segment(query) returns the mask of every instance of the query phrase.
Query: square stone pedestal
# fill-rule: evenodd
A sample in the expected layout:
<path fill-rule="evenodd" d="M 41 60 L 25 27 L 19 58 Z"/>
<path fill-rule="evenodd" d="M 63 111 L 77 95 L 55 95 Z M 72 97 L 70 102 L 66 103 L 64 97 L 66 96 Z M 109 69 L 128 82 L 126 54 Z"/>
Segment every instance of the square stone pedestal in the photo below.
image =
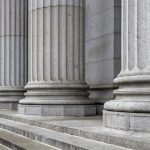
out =
<path fill-rule="evenodd" d="M 150 114 L 146 113 L 135 113 L 119 112 L 107 111 L 103 111 L 103 119 L 104 117 L 103 121 L 104 121 L 103 123 L 105 127 L 110 128 L 122 130 L 127 131 L 144 132 L 150 132 Z"/>
<path fill-rule="evenodd" d="M 18 107 L 18 113 L 20 114 L 27 115 L 31 115 L 48 116 L 92 116 L 96 115 L 96 106 L 94 105 L 23 105 L 19 104 Z"/>

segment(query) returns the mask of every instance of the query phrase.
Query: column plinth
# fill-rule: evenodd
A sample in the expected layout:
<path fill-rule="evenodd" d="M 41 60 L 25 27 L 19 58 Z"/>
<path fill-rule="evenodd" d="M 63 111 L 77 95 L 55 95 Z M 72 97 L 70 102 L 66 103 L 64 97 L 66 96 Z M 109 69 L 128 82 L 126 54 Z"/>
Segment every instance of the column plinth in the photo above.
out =
<path fill-rule="evenodd" d="M 17 109 L 17 104 L 24 96 L 25 89 L 24 88 L 25 83 L 26 85 L 27 79 L 27 59 L 26 61 L 27 55 L 27 0 L 19 0 L 21 1 L 16 0 L 10 1 L 12 0 L 1 0 L 0 3 L 0 109 Z"/>
<path fill-rule="evenodd" d="M 119 85 L 119 89 L 115 90 L 114 93 L 116 96 L 115 100 L 110 101 L 104 104 L 105 109 L 104 114 L 104 126 L 123 130 L 127 130 L 138 131 L 149 132 L 149 126 L 147 126 L 150 122 L 150 63 L 150 50 L 149 52 L 150 44 L 150 13 L 149 8 L 150 10 L 150 0 L 122 0 L 122 67 L 121 72 L 118 76 L 114 81 L 115 83 Z"/>
<path fill-rule="evenodd" d="M 84 0 L 54 0 L 56 1 L 50 0 L 35 0 L 31 0 L 29 3 L 29 66 L 29 80 L 25 88 L 27 89 L 27 93 L 25 93 L 25 99 L 20 100 L 19 110 L 18 112 L 23 114 L 30 115 L 73 115 L 78 116 L 91 115 L 95 115 L 96 109 L 93 101 L 88 99 L 88 95 L 87 91 L 88 87 L 85 82 L 84 71 L 85 63 L 84 54 L 85 50 L 84 46 L 85 42 L 84 37 Z"/>

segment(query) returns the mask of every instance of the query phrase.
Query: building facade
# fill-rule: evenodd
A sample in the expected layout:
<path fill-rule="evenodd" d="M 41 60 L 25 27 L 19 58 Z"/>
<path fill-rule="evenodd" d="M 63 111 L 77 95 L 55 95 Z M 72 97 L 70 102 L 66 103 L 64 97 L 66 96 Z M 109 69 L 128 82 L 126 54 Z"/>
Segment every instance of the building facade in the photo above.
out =
<path fill-rule="evenodd" d="M 0 0 L 0 109 L 14 110 L 22 116 L 46 117 L 55 116 L 74 116 L 78 117 L 102 115 L 103 111 L 103 128 L 110 130 L 110 135 L 116 128 L 118 132 L 124 132 L 137 134 L 141 132 L 149 135 L 150 127 L 150 99 L 149 94 L 150 87 L 149 83 L 150 79 L 150 40 L 149 36 L 150 26 L 150 0 Z M 105 139 L 104 142 L 129 148 L 138 149 L 138 144 L 142 147 L 140 144 L 142 140 L 138 143 L 138 138 L 135 145 L 129 143 L 125 144 L 116 143 Z M 140 150 L 145 150 L 150 148 L 150 142 L 147 142 Z"/>

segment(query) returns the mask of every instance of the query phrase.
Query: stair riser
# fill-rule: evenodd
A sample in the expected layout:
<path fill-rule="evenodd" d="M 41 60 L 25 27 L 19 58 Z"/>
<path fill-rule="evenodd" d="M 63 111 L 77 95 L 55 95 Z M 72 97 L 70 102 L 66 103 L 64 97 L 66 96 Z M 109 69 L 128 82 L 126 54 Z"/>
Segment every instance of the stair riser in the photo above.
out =
<path fill-rule="evenodd" d="M 17 134 L 21 135 L 30 139 L 35 140 L 39 142 L 41 142 L 52 146 L 57 147 L 64 150 L 89 150 L 87 149 L 73 145 L 67 144 L 69 143 L 62 142 L 52 139 L 39 135 L 35 134 L 31 132 L 26 131 L 12 127 L 1 124 L 0 123 L 0 128 L 4 129 L 8 131 L 10 131 Z"/>
<path fill-rule="evenodd" d="M 25 149 L 20 147 L 4 139 L 1 139 L 0 137 L 0 144 L 1 144 L 11 149 L 16 150 L 27 150 Z"/>

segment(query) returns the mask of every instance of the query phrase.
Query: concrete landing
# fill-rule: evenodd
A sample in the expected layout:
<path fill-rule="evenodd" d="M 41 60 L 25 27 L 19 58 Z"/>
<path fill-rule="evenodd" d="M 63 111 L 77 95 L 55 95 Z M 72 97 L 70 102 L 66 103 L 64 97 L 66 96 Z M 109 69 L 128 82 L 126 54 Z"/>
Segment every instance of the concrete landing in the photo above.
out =
<path fill-rule="evenodd" d="M 1 128 L 5 128 L 7 129 L 12 126 L 11 122 L 9 122 L 9 120 L 14 122 L 14 125 L 16 125 L 16 127 L 14 126 L 12 130 L 21 126 L 17 123 L 25 123 L 26 125 L 30 125 L 40 127 L 47 129 L 52 133 L 54 131 L 58 133 L 65 133 L 65 136 L 71 135 L 77 137 L 82 138 L 89 140 L 89 139 L 95 142 L 97 141 L 99 142 L 103 142 L 111 144 L 111 149 L 113 145 L 117 145 L 128 148 L 138 150 L 149 150 L 150 148 L 150 135 L 149 133 L 129 132 L 117 130 L 109 129 L 104 128 L 102 124 L 103 124 L 101 116 L 91 117 L 57 117 L 53 116 L 49 117 L 33 116 L 26 116 L 17 114 L 17 112 L 13 111 L 6 111 L 2 110 L 4 111 L 0 111 L 0 115 L 1 121 L 0 119 Z M 96 148 L 94 149 L 92 150 L 96 150 Z M 100 148 L 97 149 L 100 150 Z M 7 120 L 2 120 L 5 119 Z M 40 132 L 43 133 L 45 132 Z M 61 134 L 56 134 L 59 135 Z M 61 140 L 60 138 L 59 141 Z"/>

